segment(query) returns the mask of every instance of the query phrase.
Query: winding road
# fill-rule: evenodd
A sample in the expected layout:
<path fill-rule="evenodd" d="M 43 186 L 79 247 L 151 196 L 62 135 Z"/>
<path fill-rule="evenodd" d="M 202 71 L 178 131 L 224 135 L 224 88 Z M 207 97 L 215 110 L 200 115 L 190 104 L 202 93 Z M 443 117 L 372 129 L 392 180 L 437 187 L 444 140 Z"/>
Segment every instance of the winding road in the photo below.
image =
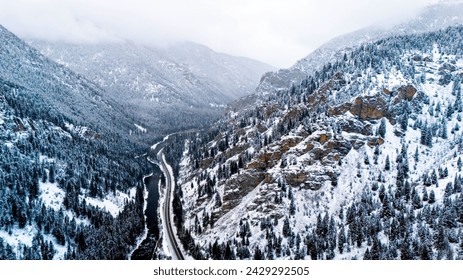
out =
<path fill-rule="evenodd" d="M 165 176 L 166 182 L 165 195 L 166 193 L 164 204 L 161 206 L 163 207 L 162 212 L 163 218 L 166 224 L 166 228 L 167 236 L 166 236 L 169 240 L 168 244 L 169 244 L 171 248 L 172 258 L 179 260 L 184 260 L 184 257 L 180 249 L 172 227 L 173 222 L 171 213 L 172 201 L 172 194 L 173 188 L 172 184 L 173 180 L 173 175 L 167 167 L 167 164 L 163 155 L 163 149 L 161 149 L 157 155 L 158 159 L 160 163 Z"/>

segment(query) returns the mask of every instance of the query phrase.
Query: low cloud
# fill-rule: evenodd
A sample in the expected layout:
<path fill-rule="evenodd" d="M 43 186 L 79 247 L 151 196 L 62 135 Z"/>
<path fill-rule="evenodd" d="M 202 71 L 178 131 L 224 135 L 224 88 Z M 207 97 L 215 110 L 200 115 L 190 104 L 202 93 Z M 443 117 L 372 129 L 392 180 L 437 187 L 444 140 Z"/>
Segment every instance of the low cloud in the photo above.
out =
<path fill-rule="evenodd" d="M 252 1 L 240 0 L 100 0 L 0 0 L 0 23 L 23 38 L 88 43 L 128 40 L 143 44 L 167 45 L 173 42 L 187 40 L 202 43 L 211 47 L 217 51 L 258 59 L 279 67 L 287 67 L 333 37 L 399 15 L 407 14 L 431 2 L 427 0 L 404 1 L 394 0 L 335 0 L 327 1 L 305 0 L 256 0 Z"/>

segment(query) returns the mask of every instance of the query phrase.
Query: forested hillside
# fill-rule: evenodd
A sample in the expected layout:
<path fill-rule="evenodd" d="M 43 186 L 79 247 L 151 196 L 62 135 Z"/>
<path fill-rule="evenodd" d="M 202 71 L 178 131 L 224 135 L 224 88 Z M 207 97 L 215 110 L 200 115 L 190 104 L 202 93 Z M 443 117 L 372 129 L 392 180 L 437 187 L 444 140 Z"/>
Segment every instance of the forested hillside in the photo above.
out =
<path fill-rule="evenodd" d="M 461 233 L 463 198 L 461 184 L 462 119 L 461 80 L 463 76 L 463 28 L 459 26 L 431 33 L 391 37 L 363 45 L 343 54 L 337 62 L 325 64 L 321 70 L 286 89 L 273 91 L 257 98 L 255 105 L 243 110 L 232 106 L 227 116 L 206 132 L 173 144 L 170 159 L 178 163 L 178 184 L 174 203 L 180 235 L 185 247 L 194 258 L 236 259 L 453 259 L 462 257 L 463 237 Z"/>
<path fill-rule="evenodd" d="M 163 47 L 157 47 L 126 42 L 91 44 L 76 44 L 61 42 L 34 41 L 30 42 L 46 56 L 86 77 L 103 89 L 122 107 L 127 115 L 138 121 L 139 129 L 132 127 L 134 131 L 141 130 L 153 139 L 162 137 L 170 133 L 204 126 L 222 116 L 224 107 L 230 102 L 238 98 L 254 92 L 262 75 L 275 68 L 264 63 L 246 58 L 232 56 L 215 52 L 203 45 L 192 43 L 178 43 Z"/>
<path fill-rule="evenodd" d="M 147 174 L 146 163 L 135 157 L 146 150 L 137 135 L 128 135 L 133 124 L 103 91 L 84 78 L 42 56 L 4 28 L 0 27 L 0 148 L 2 154 L 0 158 L 0 259 L 127 259 L 144 227 L 142 175 Z"/>

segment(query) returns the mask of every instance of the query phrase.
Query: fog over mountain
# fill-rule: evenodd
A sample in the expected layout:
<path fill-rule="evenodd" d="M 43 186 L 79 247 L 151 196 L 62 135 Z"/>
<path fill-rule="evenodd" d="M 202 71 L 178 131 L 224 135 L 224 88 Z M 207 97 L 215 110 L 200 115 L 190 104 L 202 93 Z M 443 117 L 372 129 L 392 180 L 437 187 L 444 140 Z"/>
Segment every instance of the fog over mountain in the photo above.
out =
<path fill-rule="evenodd" d="M 218 53 L 205 46 L 190 42 L 174 44 L 167 48 L 156 48 L 128 42 L 97 44 L 74 44 L 33 41 L 29 42 L 44 54 L 59 63 L 86 77 L 103 89 L 124 108 L 128 115 L 138 120 L 137 124 L 146 129 L 154 138 L 177 131 L 198 127 L 221 116 L 224 108 L 228 103 L 240 97 L 253 93 L 263 73 L 276 69 L 271 66 L 255 60 Z"/>
<path fill-rule="evenodd" d="M 336 1 L 343 14 L 315 0 L 282 5 L 279 1 L 219 3 L 203 0 L 178 7 L 178 13 L 166 13 L 174 4 L 159 4 L 155 14 L 149 14 L 153 6 L 143 0 L 135 0 L 131 6 L 120 0 L 111 5 L 103 2 L 39 0 L 25 7 L 25 1 L 0 0 L 0 18 L 21 32 L 20 36 L 0 25 L 0 259 L 68 260 L 130 259 L 355 260 L 444 260 L 463 259 L 463 115 L 462 84 L 463 74 L 463 1 L 439 1 L 414 14 L 421 1 L 404 4 L 401 12 L 395 1 Z M 312 52 L 306 51 L 290 68 L 278 70 L 262 62 L 216 51 L 217 47 L 160 36 L 170 27 L 182 37 L 190 31 L 192 38 L 199 38 L 195 30 L 202 28 L 205 38 L 227 37 L 223 44 L 236 40 L 235 51 L 245 44 L 286 61 L 285 53 L 315 43 L 309 36 L 332 36 L 332 27 L 348 28 L 358 24 L 357 30 L 331 39 Z M 349 22 L 351 9 L 366 18 L 377 17 L 382 7 L 386 19 L 394 8 L 401 19 L 373 25 Z M 51 26 L 61 19 L 62 25 L 41 34 L 29 25 L 37 15 L 37 27 Z M 308 27 L 313 10 L 326 22 Z M 150 27 L 153 35 L 166 44 L 150 44 Z M 191 16 L 202 17 L 185 30 Z M 23 17 L 12 19 L 22 4 Z M 247 17 L 236 3 L 249 7 Z M 170 23 L 157 30 L 152 23 Z M 292 45 L 277 52 L 271 51 L 283 45 Z M 222 18 L 224 25 L 212 25 Z M 135 15 L 133 25 L 126 20 Z M 126 36 L 134 29 L 134 38 Z M 243 31 L 239 40 L 234 36 Z"/>
<path fill-rule="evenodd" d="M 193 41 L 208 46 L 216 51 L 256 59 L 278 67 L 288 67 L 332 38 L 364 27 L 379 21 L 395 21 L 412 16 L 419 9 L 435 0 L 415 0 L 411 1 L 391 0 L 333 0 L 329 1 L 309 0 L 293 0 L 289 2 L 277 0 L 227 1 L 201 0 L 197 1 L 179 0 L 160 0 L 156 1 L 144 0 L 34 0 L 0 0 L 0 17 L 4 26 L 25 39 L 37 39 L 55 42 L 82 43 L 112 43 L 128 40 L 140 44 L 158 47 L 185 41 Z"/>

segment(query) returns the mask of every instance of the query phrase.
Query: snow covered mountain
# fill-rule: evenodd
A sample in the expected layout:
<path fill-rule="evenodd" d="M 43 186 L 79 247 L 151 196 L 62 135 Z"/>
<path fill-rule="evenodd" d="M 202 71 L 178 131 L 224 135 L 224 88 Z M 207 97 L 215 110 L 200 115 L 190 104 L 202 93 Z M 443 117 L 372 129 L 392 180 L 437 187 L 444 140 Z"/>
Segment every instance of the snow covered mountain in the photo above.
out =
<path fill-rule="evenodd" d="M 206 47 L 195 43 L 180 43 L 164 48 L 149 47 L 128 43 L 96 44 L 98 45 L 55 43 L 34 41 L 30 43 L 41 50 L 43 54 L 64 65 L 90 79 L 111 94 L 114 99 L 127 108 L 127 112 L 141 119 L 148 131 L 157 131 L 159 135 L 164 135 L 168 132 L 197 127 L 209 120 L 221 115 L 226 104 L 233 100 L 253 92 L 261 77 L 265 72 L 276 69 L 268 65 L 254 60 L 217 53 Z"/>
<path fill-rule="evenodd" d="M 348 53 L 351 49 L 359 46 L 364 43 L 371 42 L 384 38 L 400 35 L 415 34 L 434 31 L 458 24 L 463 24 L 463 1 L 442 1 L 437 4 L 432 5 L 424 8 L 416 15 L 404 21 L 394 19 L 389 22 L 382 22 L 335 38 L 324 44 L 307 56 L 288 69 L 284 69 L 274 72 L 269 72 L 263 77 L 258 89 L 258 93 L 265 93 L 272 92 L 276 89 L 285 88 L 291 85 L 291 83 L 298 83 L 308 75 L 312 75 L 317 71 L 323 71 L 322 67 L 331 61 L 331 63 L 341 59 L 344 53 Z"/>
<path fill-rule="evenodd" d="M 234 259 L 444 259 L 463 258 L 463 205 L 461 152 L 463 148 L 461 82 L 463 75 L 463 26 L 456 26 L 434 32 L 390 37 L 349 49 L 336 60 L 290 87 L 277 90 L 244 109 L 230 108 L 228 115 L 207 132 L 174 143 L 167 149 L 169 161 L 177 163 L 177 184 L 174 205 L 178 230 L 185 249 L 195 258 Z"/>
<path fill-rule="evenodd" d="M 120 107 L 106 95 L 107 94 L 92 82 L 62 66 L 58 65 L 47 58 L 5 29 L 0 27 L 0 38 L 2 42 L 0 49 L 0 53 L 2 60 L 0 66 L 0 77 L 5 83 L 9 83 L 18 102 L 23 101 L 28 105 L 21 109 L 35 112 L 37 114 L 42 114 L 51 121 L 63 126 L 68 122 L 83 126 L 87 126 L 109 133 L 114 130 L 120 132 L 125 129 L 126 134 L 132 125 L 122 112 Z M 120 126 L 113 126 L 107 116 L 116 116 L 120 121 Z"/>
<path fill-rule="evenodd" d="M 123 259 L 128 257 L 144 227 L 142 174 L 147 174 L 146 163 L 133 157 L 143 152 L 142 140 L 137 135 L 128 133 L 134 128 L 133 120 L 126 117 L 121 107 L 116 103 L 100 88 L 90 81 L 45 57 L 0 25 L 0 250 L 0 259 Z"/>

